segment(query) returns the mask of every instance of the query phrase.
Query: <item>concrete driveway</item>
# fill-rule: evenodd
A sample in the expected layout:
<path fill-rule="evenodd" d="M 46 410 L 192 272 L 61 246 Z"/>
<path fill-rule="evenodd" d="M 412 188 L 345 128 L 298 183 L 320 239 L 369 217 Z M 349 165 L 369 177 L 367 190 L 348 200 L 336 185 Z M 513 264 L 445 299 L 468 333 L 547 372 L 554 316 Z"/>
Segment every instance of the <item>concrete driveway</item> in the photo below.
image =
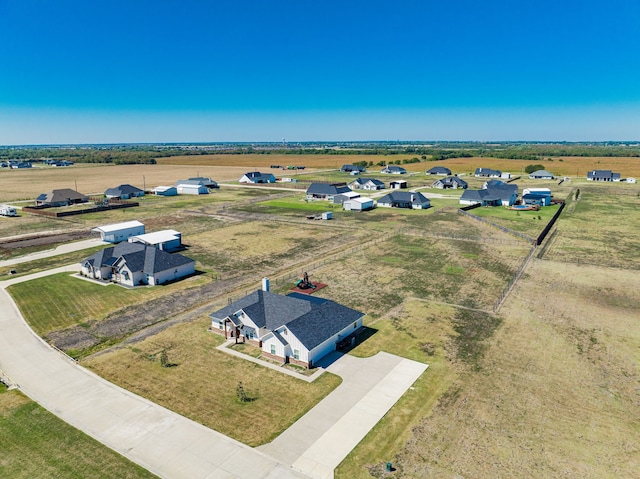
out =
<path fill-rule="evenodd" d="M 42 251 L 6 260 L 0 261 L 0 267 L 10 266 L 32 261 L 39 259 L 51 257 L 71 252 L 78 251 L 102 245 L 106 246 L 109 244 L 99 239 L 91 239 L 67 243 L 66 243 L 50 250 Z"/>
<path fill-rule="evenodd" d="M 333 478 L 333 471 L 351 451 L 400 398 L 427 368 L 426 364 L 420 363 L 387 353 L 381 352 L 371 358 L 360 358 L 336 353 L 328 359 L 333 362 L 325 369 L 342 377 L 343 381 L 340 386 L 305 415 L 269 444 L 260 446 L 259 449 L 313 478 L 324 479 Z"/>

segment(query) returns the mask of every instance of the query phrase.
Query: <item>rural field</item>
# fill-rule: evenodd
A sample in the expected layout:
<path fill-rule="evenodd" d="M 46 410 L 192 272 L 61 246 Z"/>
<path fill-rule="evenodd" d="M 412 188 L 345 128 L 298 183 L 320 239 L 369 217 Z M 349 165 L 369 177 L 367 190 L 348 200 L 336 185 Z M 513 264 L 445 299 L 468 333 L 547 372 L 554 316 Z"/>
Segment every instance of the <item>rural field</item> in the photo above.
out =
<path fill-rule="evenodd" d="M 285 293 L 302 271 L 328 286 L 315 294 L 365 312 L 366 332 L 349 353 L 363 358 L 384 351 L 430 364 L 413 387 L 419 394 L 405 395 L 338 467 L 336 478 L 501 477 L 561 477 L 607 478 L 634 477 L 640 465 L 639 356 L 640 279 L 640 186 L 592 184 L 578 178 L 564 184 L 526 180 L 516 182 L 521 186 L 549 186 L 558 198 L 568 198 L 567 206 L 546 242 L 538 250 L 498 313 L 494 312 L 495 303 L 530 251 L 531 245 L 492 226 L 458 214 L 457 191 L 432 199 L 433 208 L 422 212 L 380 208 L 366 213 L 342 212 L 321 201 L 305 203 L 302 191 L 223 188 L 203 198 L 145 198 L 139 208 L 77 217 L 69 224 L 80 230 L 111 222 L 140 218 L 150 229 L 180 229 L 201 274 L 165 287 L 128 290 L 114 286 L 98 286 L 69 276 L 45 278 L 9 287 L 30 325 L 51 341 L 81 338 L 66 348 L 86 366 L 107 379 L 252 446 L 269 442 L 338 385 L 341 379 L 328 374 L 310 384 L 219 352 L 220 337 L 207 331 L 210 312 L 257 287 L 262 276 L 272 277 L 274 291 Z M 214 169 L 227 167 L 232 160 L 270 164 L 306 164 L 288 156 L 275 160 L 273 155 L 211 155 L 160 159 L 159 165 L 94 167 L 101 172 L 113 168 L 198 168 L 199 174 L 220 180 Z M 472 212 L 502 226 L 536 237 L 557 208 L 552 206 L 537 212 L 518 212 L 497 208 L 478 208 Z M 437 162 L 461 173 L 481 165 L 517 172 L 503 165 L 527 165 L 529 161 L 467 158 Z M 623 169 L 624 163 L 605 163 L 608 158 L 562 158 L 548 164 L 575 168 L 578 161 L 602 161 L 600 168 Z M 57 221 L 21 216 L 27 230 L 56 230 Z M 307 167 L 336 169 L 320 161 L 354 162 L 351 156 L 308 157 L 319 162 Z M 330 222 L 305 220 L 306 215 L 333 210 L 336 218 Z M 309 178 L 332 181 L 337 173 L 305 170 Z M 240 377 L 251 401 L 241 404 L 235 395 Z M 435 178 L 416 175 L 407 177 L 416 187 L 430 184 Z M 33 271 L 61 265 L 54 261 L 32 266 Z M 163 367 L 160 359 L 164 351 L 172 367 Z M 385 463 L 393 462 L 394 474 L 385 473 Z M 165 164 L 185 158 L 183 167 Z M 189 164 L 215 160 L 226 164 Z M 114 333 L 124 323 L 127 333 Z M 292 401 L 281 401 L 283 390 Z M 427 187 L 425 193 L 444 193 Z M 139 325 L 129 320 L 144 317 Z"/>
<path fill-rule="evenodd" d="M 157 477 L 74 428 L 41 407 L 16 390 L 8 391 L 4 385 L 0 383 L 0 457 L 1 476 L 6 478 L 25 479 L 40 477 L 75 479 L 95 478 L 106 479 L 149 479 Z"/>

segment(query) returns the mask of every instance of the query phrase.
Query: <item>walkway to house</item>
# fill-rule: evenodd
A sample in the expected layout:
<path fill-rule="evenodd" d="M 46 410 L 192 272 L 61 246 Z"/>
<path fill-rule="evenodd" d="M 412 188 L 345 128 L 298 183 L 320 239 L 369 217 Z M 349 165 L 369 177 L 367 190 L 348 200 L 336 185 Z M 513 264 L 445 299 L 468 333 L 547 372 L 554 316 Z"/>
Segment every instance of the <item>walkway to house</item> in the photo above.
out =
<path fill-rule="evenodd" d="M 5 260 L 0 261 L 0 267 L 9 266 L 37 260 L 39 259 L 51 257 L 94 247 L 109 244 L 97 238 L 67 243 L 61 245 L 55 248 Z"/>
<path fill-rule="evenodd" d="M 60 418 L 161 477 L 168 478 L 203 479 L 207 478 L 278 479 L 304 478 L 304 475 L 258 451 L 205 427 L 106 381 L 51 348 L 27 326 L 5 288 L 9 284 L 32 279 L 32 275 L 0 282 L 0 368 L 17 384 L 24 393 Z"/>
<path fill-rule="evenodd" d="M 333 471 L 352 450 L 410 387 L 426 369 L 427 365 L 387 353 L 381 352 L 371 358 L 361 358 L 335 353 L 326 358 L 326 369 L 342 377 L 343 381 L 339 387 L 273 441 L 258 448 L 269 455 L 287 464 L 313 478 L 324 479 L 333 478 Z"/>

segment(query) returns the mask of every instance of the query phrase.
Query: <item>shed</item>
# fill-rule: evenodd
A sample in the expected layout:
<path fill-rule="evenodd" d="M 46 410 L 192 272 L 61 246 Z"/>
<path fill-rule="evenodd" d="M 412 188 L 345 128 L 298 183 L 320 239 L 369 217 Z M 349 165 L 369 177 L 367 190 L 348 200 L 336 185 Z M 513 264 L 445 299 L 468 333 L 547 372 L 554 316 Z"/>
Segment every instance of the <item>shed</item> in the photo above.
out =
<path fill-rule="evenodd" d="M 346 201 L 352 199 L 360 197 L 360 194 L 356 192 L 352 191 L 348 191 L 334 196 L 333 199 L 333 203 L 336 204 L 342 204 Z"/>
<path fill-rule="evenodd" d="M 100 233 L 101 239 L 106 242 L 113 243 L 118 243 L 126 240 L 133 236 L 144 234 L 145 230 L 144 224 L 136 220 L 125 222 L 95 227 L 92 231 Z"/>
<path fill-rule="evenodd" d="M 374 208 L 374 200 L 370 198 L 362 197 L 350 199 L 343 202 L 343 206 L 344 210 L 349 211 L 365 211 L 370 210 Z"/>
<path fill-rule="evenodd" d="M 393 189 L 405 189 L 409 186 L 408 185 L 406 180 L 397 180 L 390 182 L 390 188 Z"/>
<path fill-rule="evenodd" d="M 209 188 L 202 184 L 194 183 L 190 183 L 184 182 L 186 183 L 177 183 L 176 187 L 178 194 L 199 195 L 205 194 L 209 194 Z"/>
<path fill-rule="evenodd" d="M 161 196 L 174 196 L 178 195 L 176 187 L 172 186 L 158 186 L 154 188 L 153 188 L 152 192 L 156 195 Z"/>
<path fill-rule="evenodd" d="M 163 251 L 172 252 L 182 249 L 181 236 L 180 232 L 173 230 L 163 230 L 161 231 L 137 235 L 129 238 L 127 242 L 134 243 L 141 243 L 150 246 L 152 246 Z"/>

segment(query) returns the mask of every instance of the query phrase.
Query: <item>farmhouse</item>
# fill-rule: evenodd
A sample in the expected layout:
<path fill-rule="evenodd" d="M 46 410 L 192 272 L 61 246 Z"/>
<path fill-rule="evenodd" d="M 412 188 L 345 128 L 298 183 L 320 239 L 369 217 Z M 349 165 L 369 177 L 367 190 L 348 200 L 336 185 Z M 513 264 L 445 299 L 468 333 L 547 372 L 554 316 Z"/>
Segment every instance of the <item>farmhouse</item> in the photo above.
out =
<path fill-rule="evenodd" d="M 88 202 L 88 197 L 74 190 L 66 188 L 68 189 L 55 189 L 48 193 L 43 193 L 36 198 L 36 206 L 46 206 L 53 207 L 68 206 L 74 204 L 84 203 Z"/>
<path fill-rule="evenodd" d="M 81 274 L 94 279 L 107 280 L 128 286 L 147 285 L 157 285 L 182 278 L 195 272 L 195 261 L 185 256 L 178 254 L 171 254 L 151 246 L 135 243 L 122 242 L 112 247 L 106 248 L 85 259 L 81 264 Z"/>
<path fill-rule="evenodd" d="M 532 179 L 554 179 L 554 174 L 545 170 L 537 170 L 537 171 L 530 173 L 529 178 Z"/>
<path fill-rule="evenodd" d="M 390 182 L 389 188 L 393 189 L 405 189 L 409 186 L 408 185 L 406 180 L 397 180 Z"/>
<path fill-rule="evenodd" d="M 377 190 L 384 189 L 385 185 L 382 181 L 376 179 L 370 178 L 358 178 L 350 183 L 349 187 L 355 190 L 361 189 L 362 190 L 368 190 L 373 191 Z"/>
<path fill-rule="evenodd" d="M 440 166 L 436 166 L 426 171 L 427 176 L 428 175 L 450 175 L 452 174 L 451 170 L 445 167 Z"/>
<path fill-rule="evenodd" d="M 107 242 L 114 243 L 118 243 L 136 235 L 144 234 L 145 230 L 145 225 L 137 220 L 119 223 L 96 227 L 91 230 L 91 231 L 100 233 L 101 240 Z"/>
<path fill-rule="evenodd" d="M 377 200 L 377 205 L 381 207 L 410 208 L 408 209 L 426 209 L 430 207 L 430 202 L 421 192 L 406 192 L 394 191 Z"/>
<path fill-rule="evenodd" d="M 365 211 L 373 209 L 375 207 L 374 200 L 370 198 L 361 197 L 357 197 L 352 199 L 346 200 L 342 203 L 344 210 L 349 211 Z"/>
<path fill-rule="evenodd" d="M 479 204 L 483 206 L 512 206 L 517 201 L 518 187 L 514 184 L 509 184 L 499 181 L 492 180 L 484 184 L 484 188 L 479 190 L 472 190 L 466 189 L 460 198 L 459 204 L 470 205 Z"/>
<path fill-rule="evenodd" d="M 154 247 L 163 251 L 172 252 L 183 249 L 180 232 L 173 230 L 163 230 L 160 231 L 132 236 L 128 238 L 128 243 L 138 243 Z"/>
<path fill-rule="evenodd" d="M 498 178 L 502 177 L 502 172 L 499 170 L 495 170 L 487 168 L 476 168 L 475 173 L 475 177 L 481 177 Z"/>
<path fill-rule="evenodd" d="M 109 199 L 120 199 L 124 200 L 129 199 L 133 197 L 141 197 L 145 194 L 143 190 L 129 184 L 123 184 L 116 187 L 107 189 L 104 194 Z"/>
<path fill-rule="evenodd" d="M 178 180 L 175 185 L 178 194 L 185 194 L 194 195 L 209 194 L 209 188 L 206 186 L 204 181 L 195 179 L 195 180 L 188 179 L 190 180 Z"/>
<path fill-rule="evenodd" d="M 399 166 L 394 165 L 391 165 L 387 166 L 381 170 L 381 173 L 388 174 L 405 174 L 407 173 L 406 169 Z"/>
<path fill-rule="evenodd" d="M 172 186 L 158 186 L 154 188 L 153 187 L 152 191 L 155 195 L 160 196 L 174 196 L 178 195 L 176 187 Z"/>
<path fill-rule="evenodd" d="M 341 168 L 341 172 L 353 173 L 352 172 L 362 173 L 366 172 L 366 168 L 364 166 L 360 166 L 349 164 L 343 164 Z"/>
<path fill-rule="evenodd" d="M 211 330 L 220 334 L 256 345 L 262 349 L 262 355 L 284 363 L 288 362 L 310 368 L 326 355 L 349 343 L 362 326 L 362 313 L 329 300 L 293 292 L 286 296 L 270 293 L 267 280 L 263 280 L 263 289 L 252 293 L 209 315 L 212 321 Z"/>
<path fill-rule="evenodd" d="M 468 186 L 467 182 L 460 178 L 456 176 L 448 176 L 448 177 L 436 180 L 432 185 L 432 187 L 442 189 L 466 189 Z"/>
<path fill-rule="evenodd" d="M 620 181 L 621 174 L 613 172 L 610 170 L 592 170 L 587 173 L 587 180 L 592 181 L 606 181 L 610 182 L 612 181 L 616 182 Z"/>
<path fill-rule="evenodd" d="M 274 175 L 270 173 L 261 173 L 256 171 L 254 172 L 249 172 L 244 174 L 239 180 L 240 183 L 252 184 L 269 183 L 275 183 L 276 179 Z"/>
<path fill-rule="evenodd" d="M 319 183 L 312 183 L 308 188 L 306 192 L 307 200 L 315 200 L 319 199 L 331 201 L 334 201 L 334 196 L 352 191 L 346 184 L 342 183 L 331 184 Z"/>

